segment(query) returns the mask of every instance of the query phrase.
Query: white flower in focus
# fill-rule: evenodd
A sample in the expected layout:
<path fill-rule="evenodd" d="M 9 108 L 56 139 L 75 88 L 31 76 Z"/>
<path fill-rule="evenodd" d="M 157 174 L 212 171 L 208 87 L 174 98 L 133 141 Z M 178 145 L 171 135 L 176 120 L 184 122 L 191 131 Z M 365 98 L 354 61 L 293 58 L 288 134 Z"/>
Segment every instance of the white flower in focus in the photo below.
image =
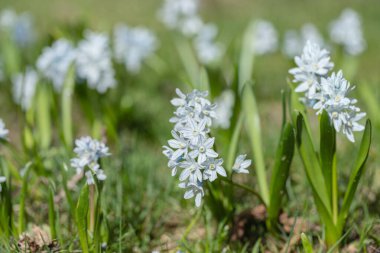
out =
<path fill-rule="evenodd" d="M 366 42 L 363 36 L 362 26 L 360 17 L 358 13 L 351 9 L 345 9 L 341 14 L 339 18 L 333 21 L 330 25 L 330 36 L 332 41 L 338 44 L 342 45 L 347 53 L 353 55 L 357 55 L 361 53 L 365 50 L 366 46 Z"/>
<path fill-rule="evenodd" d="M 117 25 L 114 30 L 114 51 L 116 60 L 120 63 L 124 63 L 127 70 L 133 73 L 139 72 L 143 62 L 145 60 L 154 53 L 158 46 L 157 38 L 155 36 L 151 31 L 145 28 L 130 28 L 124 25 Z"/>
<path fill-rule="evenodd" d="M 325 49 L 321 49 L 317 44 L 314 44 L 308 41 L 305 46 L 302 53 L 301 57 L 297 56 L 295 58 L 295 62 L 298 67 L 288 70 L 294 77 L 293 83 L 299 83 L 294 92 L 305 92 L 305 99 L 313 99 L 316 94 L 320 91 L 319 82 L 319 78 L 327 75 L 334 65 L 330 60 L 329 52 Z"/>
<path fill-rule="evenodd" d="M 255 54 L 260 55 L 262 55 L 275 52 L 277 50 L 278 44 L 278 35 L 276 30 L 273 25 L 269 22 L 264 20 L 259 20 L 256 22 L 255 29 L 255 33 L 254 37 L 253 46 Z"/>
<path fill-rule="evenodd" d="M 12 88 L 13 94 L 13 98 L 16 104 L 20 105 L 21 107 L 24 111 L 28 110 L 31 106 L 35 93 L 38 80 L 38 76 L 36 72 L 32 68 L 28 67 L 25 72 L 24 74 L 20 73 L 16 75 L 12 78 L 13 90 Z"/>
<path fill-rule="evenodd" d="M 219 127 L 223 129 L 228 129 L 230 126 L 230 121 L 233 114 L 233 107 L 235 102 L 235 98 L 234 93 L 232 90 L 226 90 L 222 92 L 222 94 L 217 98 L 216 98 L 215 102 L 217 106 L 215 110 L 216 117 L 215 118 L 213 122 L 216 127 Z"/>
<path fill-rule="evenodd" d="M 2 190 L 2 182 L 3 184 L 6 180 L 6 177 L 4 177 L 0 176 L 0 193 Z"/>
<path fill-rule="evenodd" d="M 193 182 L 185 183 L 184 182 L 179 184 L 179 187 L 182 188 L 186 189 L 184 196 L 185 199 L 189 199 L 195 197 L 195 203 L 196 207 L 200 207 L 202 200 L 202 199 L 204 196 L 204 191 L 201 183 L 198 182 L 196 183 Z"/>
<path fill-rule="evenodd" d="M 213 24 L 207 24 L 203 25 L 196 37 L 194 39 L 194 47 L 196 51 L 199 61 L 203 64 L 210 64 L 218 61 L 222 57 L 223 53 L 223 46 L 219 43 L 214 41 L 218 32 L 217 27 Z"/>
<path fill-rule="evenodd" d="M 242 155 L 239 155 L 236 159 L 234 164 L 232 168 L 233 172 L 238 173 L 248 174 L 250 172 L 246 169 L 251 165 L 251 160 L 247 159 L 246 161 L 245 157 L 246 159 L 246 154 Z"/>
<path fill-rule="evenodd" d="M 52 81 L 55 91 L 61 91 L 64 83 L 69 66 L 74 61 L 76 56 L 76 52 L 72 44 L 68 40 L 64 39 L 60 39 L 53 43 L 53 45 L 44 49 L 37 61 L 37 67 L 40 72 L 47 78 Z"/>
<path fill-rule="evenodd" d="M 355 142 L 355 139 L 353 133 L 355 131 L 362 131 L 366 128 L 365 127 L 357 122 L 366 116 L 366 113 L 362 112 L 358 112 L 360 111 L 357 107 L 355 111 L 355 109 L 348 112 L 346 112 L 346 117 L 344 123 L 342 127 L 342 131 L 351 142 Z"/>
<path fill-rule="evenodd" d="M 102 181 L 106 179 L 106 175 L 104 173 L 100 168 L 99 160 L 102 158 L 110 155 L 108 147 L 103 143 L 93 139 L 89 137 L 83 137 L 75 141 L 76 148 L 75 146 L 74 151 L 78 156 L 72 159 L 71 160 L 71 166 L 76 169 L 77 173 L 79 174 L 84 172 L 87 179 L 87 184 L 93 184 L 94 182 L 93 178 L 93 174 L 96 175 L 97 179 Z"/>
<path fill-rule="evenodd" d="M 285 34 L 283 48 L 282 47 L 282 52 L 289 58 L 293 58 L 298 55 L 302 52 L 303 43 L 301 38 L 297 31 L 295 30 L 287 30 Z"/>
<path fill-rule="evenodd" d="M 116 81 L 114 75 L 114 71 L 111 60 L 111 53 L 109 45 L 109 40 L 107 35 L 101 33 L 97 33 L 90 31 L 86 31 L 84 40 L 80 41 L 78 46 L 76 58 L 77 75 L 82 79 L 86 79 L 88 86 L 92 89 L 96 89 L 100 93 L 105 93 L 109 88 L 113 88 L 116 84 Z"/>
<path fill-rule="evenodd" d="M 2 119 L 0 117 L 0 139 L 5 140 L 9 139 L 8 138 L 9 130 L 7 129 L 6 128 L 4 123 Z"/>
<path fill-rule="evenodd" d="M 195 197 L 196 206 L 199 207 L 204 194 L 202 186 L 203 182 L 207 180 L 211 182 L 215 180 L 218 175 L 226 177 L 227 175 L 222 165 L 223 159 L 217 159 L 218 155 L 213 149 L 215 139 L 210 137 L 209 133 L 213 118 L 215 117 L 215 105 L 210 102 L 207 98 L 209 92 L 205 92 L 194 90 L 187 94 L 182 93 L 179 89 L 175 89 L 178 96 L 170 101 L 176 108 L 174 115 L 169 121 L 174 124 L 172 135 L 175 138 L 168 141 L 169 146 L 163 146 L 163 153 L 168 159 L 168 166 L 172 172 L 172 176 L 176 175 L 179 169 L 181 171 L 179 177 L 181 183 L 179 186 L 186 189 L 185 199 Z"/>

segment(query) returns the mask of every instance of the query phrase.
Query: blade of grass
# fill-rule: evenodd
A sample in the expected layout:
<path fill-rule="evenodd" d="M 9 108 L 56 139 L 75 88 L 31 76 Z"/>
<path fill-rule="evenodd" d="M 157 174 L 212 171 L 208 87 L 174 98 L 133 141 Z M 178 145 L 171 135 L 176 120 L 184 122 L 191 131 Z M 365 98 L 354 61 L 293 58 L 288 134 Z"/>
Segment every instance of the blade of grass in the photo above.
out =
<path fill-rule="evenodd" d="M 89 189 L 87 185 L 88 184 L 85 184 L 80 193 L 76 209 L 76 222 L 77 224 L 79 237 L 82 250 L 85 253 L 89 253 L 88 239 L 87 232 L 87 222 L 89 206 Z"/>

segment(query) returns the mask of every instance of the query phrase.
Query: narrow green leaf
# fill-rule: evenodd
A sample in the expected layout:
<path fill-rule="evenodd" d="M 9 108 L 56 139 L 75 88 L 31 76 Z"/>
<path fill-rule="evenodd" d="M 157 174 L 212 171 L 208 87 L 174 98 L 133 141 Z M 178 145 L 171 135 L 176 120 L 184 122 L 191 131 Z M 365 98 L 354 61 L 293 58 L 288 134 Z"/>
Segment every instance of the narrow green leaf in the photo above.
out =
<path fill-rule="evenodd" d="M 254 94 L 250 84 L 245 84 L 242 96 L 243 98 L 243 111 L 245 115 L 247 131 L 250 138 L 253 154 L 254 156 L 256 172 L 261 195 L 267 206 L 269 205 L 269 191 L 267 183 L 263 151 L 262 152 L 261 130 L 259 113 Z"/>
<path fill-rule="evenodd" d="M 362 175 L 364 174 L 365 170 L 365 164 L 367 160 L 371 144 L 372 128 L 370 120 L 368 118 L 365 128 L 362 139 L 361 144 L 359 151 L 358 156 L 355 163 L 354 168 L 351 174 L 348 186 L 346 191 L 341 209 L 339 216 L 338 227 L 339 231 L 342 231 L 353 199 Z"/>
<path fill-rule="evenodd" d="M 326 185 L 327 194 L 331 197 L 333 197 L 333 183 L 332 179 L 333 177 L 333 173 L 336 174 L 335 156 L 336 150 L 336 133 L 334 128 L 330 121 L 330 117 L 326 111 L 323 111 L 320 120 L 320 154 L 321 166 Z M 330 199 L 331 206 L 336 200 Z"/>
<path fill-rule="evenodd" d="M 246 29 L 244 34 L 243 37 L 239 62 L 238 79 L 238 92 L 242 92 L 246 82 L 251 80 L 252 78 L 254 59 L 254 45 L 253 47 L 254 40 L 254 36 L 256 27 L 256 23 L 255 22 L 251 22 Z"/>
<path fill-rule="evenodd" d="M 199 85 L 199 89 L 203 91 L 207 91 L 211 92 L 210 88 L 210 84 L 208 75 L 207 71 L 203 66 L 200 71 L 200 78 Z"/>
<path fill-rule="evenodd" d="M 196 58 L 192 49 L 188 42 L 182 39 L 178 39 L 177 41 L 176 39 L 176 45 L 180 58 L 188 76 L 190 82 L 193 88 L 195 88 L 200 89 L 199 84 L 200 68 Z"/>
<path fill-rule="evenodd" d="M 48 149 L 51 141 L 52 135 L 51 125 L 50 108 L 50 101 L 51 91 L 46 84 L 40 84 L 38 89 L 37 100 L 37 106 L 35 111 L 38 129 L 38 137 L 39 135 L 38 143 L 42 149 Z"/>
<path fill-rule="evenodd" d="M 227 170 L 232 170 L 233 162 L 234 164 L 234 159 L 236 154 L 239 141 L 239 138 L 241 131 L 244 119 L 244 115 L 241 111 L 239 114 L 238 120 L 235 126 L 230 143 L 229 144 L 228 154 L 226 163 L 227 165 Z"/>
<path fill-rule="evenodd" d="M 67 149 L 71 150 L 73 142 L 73 138 L 72 113 L 72 98 L 75 82 L 75 67 L 73 63 L 69 68 L 67 73 L 66 76 L 63 88 L 61 99 L 62 121 L 62 131 L 63 139 Z"/>
<path fill-rule="evenodd" d="M 53 239 L 57 239 L 56 220 L 55 210 L 54 205 L 54 190 L 52 186 L 49 186 L 49 209 L 48 213 L 49 219 L 49 223 L 51 235 L 52 240 Z"/>
<path fill-rule="evenodd" d="M 307 253 L 313 253 L 313 250 L 312 245 L 307 236 L 303 233 L 301 233 L 301 238 L 304 252 Z"/>
<path fill-rule="evenodd" d="M 297 118 L 297 135 L 296 135 L 298 151 L 299 151 L 307 176 L 313 191 L 319 198 L 323 204 L 328 213 L 331 214 L 331 207 L 329 199 L 325 186 L 325 182 L 319 162 L 318 158 L 315 151 L 312 141 L 310 133 L 307 128 L 302 114 L 299 114 Z"/>
<path fill-rule="evenodd" d="M 261 239 L 259 238 L 256 242 L 253 248 L 252 247 L 252 252 L 250 253 L 259 253 L 260 251 Z"/>
<path fill-rule="evenodd" d="M 88 184 L 85 184 L 80 193 L 80 194 L 77 205 L 76 212 L 76 222 L 77 224 L 79 237 L 81 246 L 84 253 L 88 253 L 89 251 L 88 241 L 87 230 L 87 219 L 89 207 L 89 189 L 87 185 Z"/>
<path fill-rule="evenodd" d="M 376 94 L 376 92 L 369 87 L 369 85 L 364 83 L 357 86 L 360 94 L 363 99 L 360 101 L 362 101 L 366 104 L 368 111 L 368 113 L 373 121 L 375 126 L 380 127 L 380 115 L 378 112 L 380 104 L 379 103 Z"/>
<path fill-rule="evenodd" d="M 268 217 L 271 225 L 274 225 L 277 221 L 277 220 L 281 206 L 282 197 L 284 196 L 286 181 L 288 177 L 290 167 L 294 153 L 295 139 L 294 130 L 291 124 L 287 123 L 284 128 L 281 135 L 279 144 L 277 150 L 276 158 L 271 180 L 270 191 L 270 204 L 268 212 Z"/>
<path fill-rule="evenodd" d="M 29 175 L 32 167 L 32 163 L 28 163 L 25 167 L 25 172 L 22 181 L 22 186 L 21 190 L 19 206 L 20 206 L 19 212 L 18 227 L 18 231 L 20 236 L 25 230 L 26 225 L 26 221 L 25 214 L 26 216 L 25 209 L 25 202 L 27 194 L 27 190 L 29 181 Z"/>

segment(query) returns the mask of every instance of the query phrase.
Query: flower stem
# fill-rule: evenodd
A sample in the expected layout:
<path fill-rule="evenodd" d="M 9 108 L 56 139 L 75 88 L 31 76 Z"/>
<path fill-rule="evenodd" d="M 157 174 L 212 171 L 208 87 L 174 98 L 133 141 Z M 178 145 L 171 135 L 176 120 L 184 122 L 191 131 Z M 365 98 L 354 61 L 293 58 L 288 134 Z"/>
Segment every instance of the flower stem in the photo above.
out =
<path fill-rule="evenodd" d="M 263 199 L 260 194 L 253 189 L 247 186 L 234 182 L 230 179 L 221 177 L 221 180 L 229 184 L 240 188 L 248 192 L 249 192 L 254 195 L 258 198 L 260 202 L 266 206 L 266 204 L 264 200 Z"/>
<path fill-rule="evenodd" d="M 89 185 L 89 196 L 90 214 L 90 223 L 89 228 L 91 233 L 95 232 L 94 231 L 95 221 L 95 186 L 96 185 L 93 184 Z"/>

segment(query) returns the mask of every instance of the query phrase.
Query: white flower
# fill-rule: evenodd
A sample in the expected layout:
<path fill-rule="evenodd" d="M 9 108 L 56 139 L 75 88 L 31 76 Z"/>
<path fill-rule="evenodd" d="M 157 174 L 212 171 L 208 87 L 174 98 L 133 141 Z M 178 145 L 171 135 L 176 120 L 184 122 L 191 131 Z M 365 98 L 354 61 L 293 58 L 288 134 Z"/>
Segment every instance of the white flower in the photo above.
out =
<path fill-rule="evenodd" d="M 203 25 L 196 37 L 194 39 L 194 47 L 196 51 L 199 61 L 203 64 L 210 64 L 218 61 L 222 57 L 223 51 L 223 46 L 219 43 L 214 41 L 218 32 L 217 27 L 213 24 L 207 24 Z"/>
<path fill-rule="evenodd" d="M 133 73 L 139 72 L 143 62 L 146 59 L 154 53 L 158 46 L 157 38 L 155 36 L 151 31 L 145 28 L 130 28 L 124 25 L 117 25 L 114 30 L 114 47 L 115 57 L 120 63 L 124 63 L 127 70 Z"/>
<path fill-rule="evenodd" d="M 37 61 L 37 67 L 40 72 L 47 78 L 52 81 L 54 87 L 56 91 L 61 91 L 65 80 L 68 69 L 70 65 L 74 60 L 76 56 L 76 52 L 72 44 L 68 40 L 64 39 L 60 39 L 53 43 L 53 45 L 44 49 Z"/>
<path fill-rule="evenodd" d="M 232 168 L 233 172 L 238 173 L 242 173 L 247 174 L 250 172 L 246 169 L 251 165 L 251 160 L 247 159 L 246 161 L 245 157 L 246 159 L 246 154 L 242 155 L 239 155 L 236 159 L 234 164 Z"/>
<path fill-rule="evenodd" d="M 201 183 L 197 182 L 197 183 L 192 182 L 186 183 L 182 182 L 184 183 L 180 183 L 179 186 L 181 188 L 185 188 L 186 190 L 184 197 L 185 199 L 189 199 L 195 197 L 195 201 L 196 207 L 200 207 L 202 200 L 202 199 L 204 196 L 204 191 Z"/>
<path fill-rule="evenodd" d="M 159 19 L 170 29 L 181 31 L 184 35 L 191 36 L 197 33 L 202 26 L 202 22 L 198 16 L 199 0 L 165 0 L 163 5 L 159 11 L 158 14 Z"/>
<path fill-rule="evenodd" d="M 282 50 L 283 54 L 284 54 L 289 58 L 293 58 L 297 55 L 299 55 L 302 51 L 303 44 L 302 40 L 300 36 L 296 30 L 287 30 L 284 37 L 284 42 Z"/>
<path fill-rule="evenodd" d="M 222 167 L 223 161 L 223 159 L 222 158 L 216 159 L 213 158 L 206 160 L 203 165 L 205 166 L 204 173 L 203 175 L 205 179 L 211 181 L 209 182 L 213 182 L 217 177 L 217 173 L 218 174 L 224 177 L 228 177 L 227 176 L 225 169 Z"/>
<path fill-rule="evenodd" d="M 2 182 L 3 184 L 6 180 L 6 177 L 4 177 L 0 176 L 0 193 L 2 190 Z"/>
<path fill-rule="evenodd" d="M 366 113 L 362 112 L 358 112 L 357 110 L 352 110 L 348 112 L 346 112 L 346 117 L 344 123 L 342 127 L 342 131 L 351 142 L 355 142 L 354 136 L 353 133 L 355 131 L 362 131 L 366 128 L 365 127 L 357 122 L 366 116 Z"/>
<path fill-rule="evenodd" d="M 113 88 L 116 84 L 116 81 L 114 77 L 114 70 L 112 66 L 111 57 L 111 53 L 109 45 L 109 40 L 107 35 L 90 31 L 85 31 L 85 39 L 80 42 L 78 46 L 76 62 L 77 72 L 79 78 L 87 80 L 88 86 L 92 89 L 96 89 L 100 93 L 105 93 L 109 88 Z"/>
<path fill-rule="evenodd" d="M 85 175 L 87 179 L 87 184 L 93 184 L 94 182 L 92 175 L 95 174 L 100 181 L 105 180 L 106 176 L 103 170 L 100 169 L 99 160 L 102 158 L 110 155 L 108 147 L 105 144 L 93 139 L 89 137 L 83 137 L 76 140 L 75 143 L 76 146 L 73 151 L 77 154 L 76 158 L 71 159 L 71 166 L 76 169 L 77 173 L 79 174 L 86 170 Z"/>
<path fill-rule="evenodd" d="M 345 9 L 341 14 L 339 18 L 333 21 L 330 25 L 330 36 L 332 41 L 338 44 L 342 45 L 347 53 L 353 55 L 357 55 L 361 53 L 365 50 L 366 46 L 366 42 L 363 36 L 362 26 L 360 18 L 358 14 L 354 10 L 350 9 Z"/>
<path fill-rule="evenodd" d="M 334 65 L 330 60 L 329 53 L 326 49 L 322 49 L 316 44 L 314 44 L 308 41 L 303 49 L 303 53 L 301 57 L 297 56 L 295 58 L 295 62 L 297 67 L 290 70 L 289 73 L 293 74 L 294 78 L 293 82 L 300 83 L 295 90 L 295 92 L 305 92 L 305 99 L 312 99 L 319 91 L 319 78 L 327 75 Z"/>
<path fill-rule="evenodd" d="M 2 119 L 0 117 L 0 139 L 5 140 L 9 139 L 8 138 L 9 130 L 7 129 L 6 128 L 4 123 Z"/>
<path fill-rule="evenodd" d="M 13 88 L 13 98 L 15 102 L 16 103 L 21 106 L 21 108 L 25 111 L 29 109 L 31 107 L 32 103 L 35 93 L 38 80 L 38 76 L 36 72 L 28 66 L 24 74 L 20 73 L 16 75 L 12 78 Z"/>
<path fill-rule="evenodd" d="M 184 94 L 179 89 L 175 89 L 178 96 L 170 101 L 176 108 L 174 115 L 169 121 L 175 124 L 172 133 L 173 138 L 168 141 L 169 146 L 163 146 L 163 153 L 168 159 L 168 166 L 172 171 L 172 176 L 177 174 L 179 168 L 181 171 L 178 179 L 182 182 L 179 187 L 187 189 L 185 196 L 186 200 L 195 196 L 196 207 L 200 205 L 204 193 L 202 186 L 203 181 L 207 180 L 211 182 L 217 178 L 217 174 L 224 176 L 228 176 L 222 166 L 223 160 L 218 158 L 218 153 L 213 150 L 215 139 L 210 137 L 209 133 L 213 118 L 215 117 L 215 105 L 210 102 L 207 98 L 208 92 L 203 92 L 194 90 L 188 94 Z"/>
<path fill-rule="evenodd" d="M 276 30 L 273 25 L 269 22 L 264 20 L 258 20 L 255 25 L 255 30 L 254 28 L 255 33 L 254 37 L 253 46 L 255 54 L 260 55 L 271 53 L 276 51 L 278 46 L 278 35 Z"/>
<path fill-rule="evenodd" d="M 219 127 L 223 129 L 228 129 L 230 126 L 230 121 L 233 114 L 233 107 L 235 102 L 235 98 L 234 93 L 232 90 L 226 90 L 222 92 L 222 93 L 215 101 L 217 106 L 215 110 L 215 114 L 216 114 L 215 118 L 213 122 L 216 127 Z"/>
<path fill-rule="evenodd" d="M 324 41 L 323 38 L 314 24 L 308 23 L 307 23 L 303 25 L 301 29 L 301 33 L 303 44 L 307 43 L 307 41 L 310 41 L 312 43 L 322 46 L 324 45 Z"/>

